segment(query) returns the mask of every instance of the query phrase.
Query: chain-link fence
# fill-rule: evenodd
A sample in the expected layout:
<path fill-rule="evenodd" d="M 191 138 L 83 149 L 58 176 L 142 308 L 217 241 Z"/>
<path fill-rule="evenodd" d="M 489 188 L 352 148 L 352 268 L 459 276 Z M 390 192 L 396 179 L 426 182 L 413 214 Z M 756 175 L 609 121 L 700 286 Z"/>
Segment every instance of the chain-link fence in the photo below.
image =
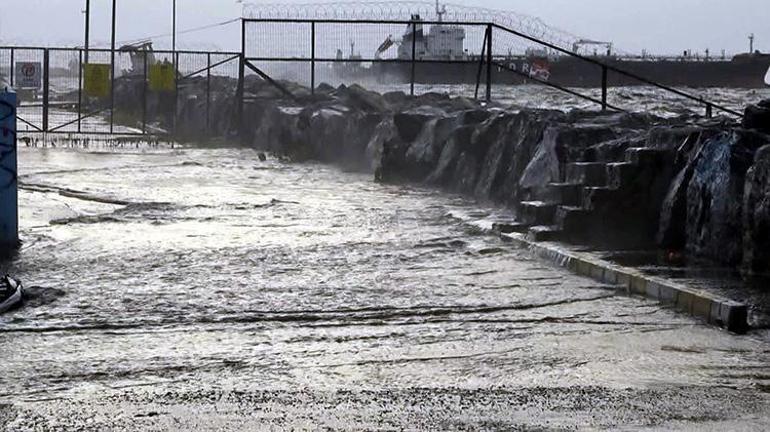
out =
<path fill-rule="evenodd" d="M 281 93 L 294 98 L 323 88 L 357 84 L 380 93 L 401 92 L 414 95 L 434 92 L 499 101 L 523 107 L 548 107 L 548 98 L 567 98 L 561 105 L 576 108 L 598 107 L 605 110 L 638 111 L 655 98 L 694 109 L 705 109 L 707 116 L 716 110 L 740 116 L 738 112 L 643 76 L 622 70 L 610 60 L 612 54 L 584 56 L 494 23 L 427 21 L 415 16 L 407 21 L 248 19 L 242 21 L 242 52 L 153 51 L 148 43 L 115 50 L 26 47 L 0 47 L 0 76 L 17 89 L 19 97 L 18 120 L 20 133 L 57 133 L 190 136 L 201 137 L 230 133 L 242 118 L 244 100 Z M 644 90 L 626 91 L 627 86 L 647 86 Z"/>
<path fill-rule="evenodd" d="M 597 107 L 604 110 L 623 111 L 640 111 L 639 107 L 653 99 L 661 99 L 665 104 L 677 102 L 710 115 L 716 110 L 739 116 L 738 112 L 710 102 L 701 97 L 641 75 L 623 70 L 614 59 L 611 45 L 594 47 L 594 54 L 585 54 L 585 47 L 573 46 L 573 51 L 500 25 L 487 22 L 428 21 L 415 14 L 409 21 L 324 19 L 247 19 L 243 21 L 242 39 L 245 74 L 258 75 L 289 96 L 304 92 L 314 93 L 322 85 L 334 86 L 358 84 L 381 93 L 400 91 L 414 95 L 435 92 L 499 101 L 522 107 L 543 108 L 559 106 L 548 99 L 556 98 L 563 101 L 562 107 L 585 108 Z M 629 87 L 647 87 L 650 91 L 625 91 Z M 289 88 L 297 84 L 305 88 Z"/>
<path fill-rule="evenodd" d="M 382 93 L 394 91 L 417 94 L 435 91 L 441 86 L 445 92 L 461 93 L 461 87 L 481 84 L 486 76 L 478 73 L 485 63 L 484 44 L 489 25 L 481 23 L 445 23 L 416 21 L 267 20 L 245 20 L 243 27 L 244 58 L 251 73 L 270 75 L 273 80 L 293 82 L 306 87 L 312 92 L 320 85 L 336 86 L 357 84 Z M 450 90 L 446 86 L 457 87 Z"/>

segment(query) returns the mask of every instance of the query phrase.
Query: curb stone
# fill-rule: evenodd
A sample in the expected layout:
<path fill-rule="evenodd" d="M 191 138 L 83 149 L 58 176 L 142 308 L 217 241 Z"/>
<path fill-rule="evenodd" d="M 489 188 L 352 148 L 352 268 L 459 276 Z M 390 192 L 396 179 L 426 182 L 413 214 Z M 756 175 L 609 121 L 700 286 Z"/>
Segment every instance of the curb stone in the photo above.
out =
<path fill-rule="evenodd" d="M 710 293 L 693 289 L 663 278 L 648 276 L 635 269 L 619 266 L 586 253 L 571 251 L 552 243 L 539 243 L 528 240 L 525 235 L 518 233 L 497 233 L 502 239 L 527 249 L 540 257 L 579 275 L 591 278 L 604 283 L 616 285 L 630 295 L 636 295 L 659 301 L 663 305 L 670 307 L 714 325 L 738 334 L 744 334 L 749 330 L 748 319 L 748 306 L 744 304 L 716 296 Z"/>

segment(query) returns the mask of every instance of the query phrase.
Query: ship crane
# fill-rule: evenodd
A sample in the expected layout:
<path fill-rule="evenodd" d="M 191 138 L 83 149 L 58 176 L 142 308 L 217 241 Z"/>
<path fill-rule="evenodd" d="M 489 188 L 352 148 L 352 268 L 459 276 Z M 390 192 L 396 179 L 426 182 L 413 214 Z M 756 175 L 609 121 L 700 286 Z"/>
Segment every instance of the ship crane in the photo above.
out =
<path fill-rule="evenodd" d="M 580 39 L 574 43 L 572 48 L 573 52 L 577 54 L 581 47 L 590 45 L 597 46 L 604 46 L 607 50 L 607 56 L 610 56 L 612 52 L 613 44 L 612 42 L 607 42 L 597 41 L 585 39 Z"/>
<path fill-rule="evenodd" d="M 375 58 L 378 60 L 382 58 L 380 57 L 393 46 L 396 45 L 396 41 L 394 40 L 393 35 L 389 35 L 384 42 L 380 45 L 375 54 Z"/>

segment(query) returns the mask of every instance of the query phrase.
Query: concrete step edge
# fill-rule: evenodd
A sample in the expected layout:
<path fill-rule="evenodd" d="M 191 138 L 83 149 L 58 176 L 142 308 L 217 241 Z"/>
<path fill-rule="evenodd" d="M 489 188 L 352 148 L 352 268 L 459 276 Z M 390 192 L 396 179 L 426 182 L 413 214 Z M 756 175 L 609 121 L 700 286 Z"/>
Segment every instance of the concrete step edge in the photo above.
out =
<path fill-rule="evenodd" d="M 567 269 L 576 274 L 594 279 L 600 282 L 615 285 L 623 292 L 629 295 L 636 295 L 658 301 L 664 305 L 675 309 L 713 325 L 738 334 L 744 334 L 749 330 L 748 319 L 748 305 L 728 299 L 706 292 L 694 289 L 666 279 L 645 275 L 636 269 L 620 266 L 584 253 L 569 251 L 554 243 L 540 243 L 529 240 L 522 234 L 502 234 L 501 238 L 528 249 L 537 256 Z"/>

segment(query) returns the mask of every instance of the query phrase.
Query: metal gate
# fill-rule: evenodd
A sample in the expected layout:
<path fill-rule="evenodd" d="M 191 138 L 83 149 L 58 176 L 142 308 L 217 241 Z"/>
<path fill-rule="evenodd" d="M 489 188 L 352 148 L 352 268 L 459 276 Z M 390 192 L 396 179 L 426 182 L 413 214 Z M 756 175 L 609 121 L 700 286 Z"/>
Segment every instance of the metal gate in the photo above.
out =
<path fill-rule="evenodd" d="M 119 50 L 28 47 L 0 47 L 0 76 L 17 90 L 19 98 L 18 114 L 19 134 L 75 134 L 98 135 L 149 136 L 175 135 L 179 101 L 189 97 L 199 98 L 198 106 L 206 112 L 202 133 L 208 134 L 214 82 L 223 79 L 233 80 L 232 88 L 239 75 L 241 53 L 186 51 L 155 51 L 143 49 L 123 49 Z"/>

